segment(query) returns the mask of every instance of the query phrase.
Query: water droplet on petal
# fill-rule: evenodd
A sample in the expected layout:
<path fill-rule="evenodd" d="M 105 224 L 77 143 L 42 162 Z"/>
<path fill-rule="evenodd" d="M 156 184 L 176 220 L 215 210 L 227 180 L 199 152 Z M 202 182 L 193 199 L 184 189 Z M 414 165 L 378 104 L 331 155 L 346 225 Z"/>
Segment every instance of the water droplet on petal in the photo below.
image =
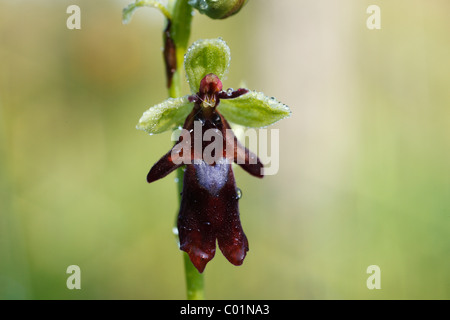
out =
<path fill-rule="evenodd" d="M 241 199 L 243 195 L 241 189 L 237 188 L 236 191 L 236 195 L 237 193 L 236 198 L 237 200 Z"/>

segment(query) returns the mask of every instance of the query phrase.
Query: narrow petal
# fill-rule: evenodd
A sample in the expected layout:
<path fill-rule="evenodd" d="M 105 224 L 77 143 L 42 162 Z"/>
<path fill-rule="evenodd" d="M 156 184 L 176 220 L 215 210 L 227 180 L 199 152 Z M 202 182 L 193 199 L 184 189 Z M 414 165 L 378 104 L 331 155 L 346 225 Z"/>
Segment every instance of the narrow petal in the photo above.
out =
<path fill-rule="evenodd" d="M 229 89 L 226 91 L 224 91 L 220 92 L 219 97 L 221 99 L 234 99 L 248 93 L 249 91 L 250 90 L 243 88 L 241 88 L 237 90 Z"/>
<path fill-rule="evenodd" d="M 258 156 L 252 152 L 240 143 L 237 138 L 234 134 L 229 124 L 224 117 L 220 114 L 224 128 L 228 132 L 224 136 L 226 146 L 225 150 L 233 150 L 232 159 L 238 165 L 247 172 L 252 175 L 259 178 L 263 178 L 263 165 Z M 227 158 L 230 158 L 230 155 L 227 155 Z"/>
<path fill-rule="evenodd" d="M 181 162 L 177 162 L 175 158 L 174 160 L 172 153 L 172 150 L 171 150 L 165 155 L 152 167 L 147 176 L 147 183 L 151 183 L 158 180 L 163 178 L 175 170 L 179 168 L 182 164 Z M 179 157 L 179 155 L 175 155 L 175 157 Z"/>
<path fill-rule="evenodd" d="M 245 147 L 235 138 L 235 150 L 234 161 L 243 169 L 248 173 L 256 177 L 260 178 L 264 178 L 263 170 L 264 166 L 260 160 L 255 154 Z"/>

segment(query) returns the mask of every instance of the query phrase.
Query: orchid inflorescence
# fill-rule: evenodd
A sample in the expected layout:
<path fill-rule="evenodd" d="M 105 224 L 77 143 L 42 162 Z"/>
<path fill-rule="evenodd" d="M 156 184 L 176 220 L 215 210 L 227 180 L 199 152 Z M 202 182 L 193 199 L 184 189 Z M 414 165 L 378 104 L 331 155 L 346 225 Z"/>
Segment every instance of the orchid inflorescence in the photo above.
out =
<path fill-rule="evenodd" d="M 151 183 L 164 177 L 178 168 L 185 166 L 181 203 L 177 223 L 180 249 L 186 252 L 193 264 L 201 274 L 204 270 L 207 263 L 214 257 L 217 243 L 225 257 L 234 265 L 242 265 L 249 247 L 247 238 L 241 226 L 239 210 L 239 191 L 236 186 L 232 165 L 233 162 L 252 175 L 260 178 L 264 177 L 263 166 L 258 157 L 241 144 L 232 132 L 229 122 L 242 126 L 258 128 L 265 127 L 291 115 L 287 106 L 261 93 L 244 88 L 223 90 L 222 78 L 228 70 L 231 58 L 230 49 L 221 38 L 208 40 L 199 40 L 188 49 L 184 62 L 186 75 L 192 94 L 177 98 L 172 98 L 152 107 L 144 113 L 136 127 L 150 134 L 161 133 L 181 126 L 187 134 L 181 135 L 174 147 L 153 166 L 147 176 L 147 181 Z M 206 131 L 214 131 L 214 139 L 202 139 Z M 211 155 L 208 159 L 204 156 L 210 148 Z M 219 141 L 220 148 L 211 148 L 214 143 L 216 147 Z"/>

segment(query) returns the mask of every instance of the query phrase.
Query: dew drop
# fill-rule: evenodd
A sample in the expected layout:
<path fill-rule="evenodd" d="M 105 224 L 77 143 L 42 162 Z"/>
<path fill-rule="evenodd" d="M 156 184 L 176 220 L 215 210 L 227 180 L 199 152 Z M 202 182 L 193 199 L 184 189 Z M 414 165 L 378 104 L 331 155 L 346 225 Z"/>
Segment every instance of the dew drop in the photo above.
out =
<path fill-rule="evenodd" d="M 199 8 L 202 10 L 204 10 L 208 9 L 208 2 L 207 4 L 206 0 L 200 0 L 199 4 Z"/>
<path fill-rule="evenodd" d="M 176 236 L 180 235 L 179 234 L 178 229 L 177 227 L 173 227 L 172 230 L 173 234 Z"/>
<path fill-rule="evenodd" d="M 241 190 L 242 189 L 238 188 L 236 190 L 236 199 L 239 200 L 241 199 L 243 195 Z"/>
<path fill-rule="evenodd" d="M 233 88 L 229 88 L 227 91 L 227 95 L 229 96 L 233 96 L 232 95 L 234 91 L 234 89 Z"/>

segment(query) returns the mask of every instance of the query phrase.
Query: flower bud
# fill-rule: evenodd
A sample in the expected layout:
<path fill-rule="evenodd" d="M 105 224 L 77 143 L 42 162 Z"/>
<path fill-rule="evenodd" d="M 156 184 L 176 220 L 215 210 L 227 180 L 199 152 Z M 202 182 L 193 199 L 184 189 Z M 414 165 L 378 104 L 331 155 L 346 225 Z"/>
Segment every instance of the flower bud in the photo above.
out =
<path fill-rule="evenodd" d="M 206 15 L 213 19 L 224 19 L 233 15 L 240 11 L 241 8 L 245 5 L 248 0 L 189 0 L 189 4 L 196 9 L 201 13 Z"/>

